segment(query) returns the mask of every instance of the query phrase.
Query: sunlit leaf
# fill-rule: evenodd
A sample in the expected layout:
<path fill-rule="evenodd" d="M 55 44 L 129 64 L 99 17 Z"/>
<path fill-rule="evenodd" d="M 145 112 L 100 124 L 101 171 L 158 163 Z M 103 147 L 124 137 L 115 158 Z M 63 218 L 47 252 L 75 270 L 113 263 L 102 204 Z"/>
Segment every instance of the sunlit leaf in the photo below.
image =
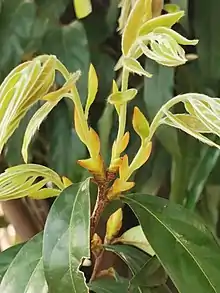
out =
<path fill-rule="evenodd" d="M 91 0 L 73 0 L 75 10 L 76 14 L 76 16 L 80 19 L 85 17 L 91 13 L 92 11 L 92 7 Z"/>
<path fill-rule="evenodd" d="M 158 258 L 168 273 L 177 288 L 180 292 L 189 292 L 193 289 L 194 292 L 198 292 L 205 293 L 210 292 L 217 293 L 220 289 L 219 269 L 220 253 L 220 248 L 218 243 L 211 232 L 207 228 L 200 217 L 180 205 L 172 203 L 165 199 L 144 194 L 134 194 L 123 197 L 123 201 L 129 205 L 135 213 L 148 240 L 155 252 Z M 189 282 L 188 275 L 193 276 Z"/>
<path fill-rule="evenodd" d="M 89 182 L 88 178 L 85 182 L 74 184 L 65 189 L 57 199 L 53 205 L 48 216 L 44 232 L 43 253 L 45 276 L 48 283 L 49 291 L 56 293 L 66 292 L 71 293 L 87 293 L 88 291 L 82 272 L 79 272 L 79 267 L 83 259 L 90 256 L 90 205 Z"/>
<path fill-rule="evenodd" d="M 137 134 L 143 139 L 147 138 L 149 134 L 149 124 L 147 120 L 143 114 L 139 109 L 140 108 L 136 107 L 134 109 L 133 117 L 132 121 L 133 127 Z"/>
<path fill-rule="evenodd" d="M 128 89 L 128 90 L 121 92 L 117 92 L 110 95 L 108 99 L 108 102 L 115 105 L 120 105 L 128 102 L 132 100 L 137 94 L 137 90 L 135 89 Z"/>
<path fill-rule="evenodd" d="M 149 255 L 154 256 L 155 254 L 155 253 L 149 243 L 144 234 L 140 225 L 139 225 L 128 230 L 122 234 L 122 235 L 116 240 L 125 244 L 133 245 L 149 254 Z"/>

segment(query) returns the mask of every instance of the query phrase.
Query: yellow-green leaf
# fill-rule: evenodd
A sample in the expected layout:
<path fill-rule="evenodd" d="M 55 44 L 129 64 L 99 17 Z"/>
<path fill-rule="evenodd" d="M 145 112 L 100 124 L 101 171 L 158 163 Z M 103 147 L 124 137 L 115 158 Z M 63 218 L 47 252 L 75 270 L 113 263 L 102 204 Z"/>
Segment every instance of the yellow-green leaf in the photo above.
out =
<path fill-rule="evenodd" d="M 161 26 L 170 28 L 171 27 L 181 19 L 184 15 L 184 11 L 177 11 L 179 12 L 171 13 L 159 16 L 155 18 L 151 19 L 142 25 L 139 31 L 138 35 L 141 36 L 145 36 L 151 32 L 156 28 Z"/>
<path fill-rule="evenodd" d="M 144 69 L 138 61 L 133 58 L 124 58 L 123 63 L 125 68 L 129 71 L 137 74 L 141 76 L 142 75 L 143 75 L 149 78 L 153 76 L 152 75 L 146 71 Z"/>
<path fill-rule="evenodd" d="M 149 124 L 146 118 L 143 114 L 139 109 L 140 108 L 136 107 L 134 109 L 133 117 L 132 121 L 133 127 L 136 132 L 141 138 L 143 140 L 148 137 L 149 133 Z"/>
<path fill-rule="evenodd" d="M 95 69 L 91 63 L 90 65 L 88 81 L 88 96 L 85 108 L 85 114 L 86 118 L 88 118 L 89 110 L 91 106 L 95 99 L 98 89 L 98 78 Z"/>
<path fill-rule="evenodd" d="M 126 103 L 130 101 L 136 96 L 137 92 L 137 90 L 135 89 L 129 89 L 123 92 L 118 92 L 114 93 L 109 96 L 108 101 L 110 104 L 119 105 Z"/>
<path fill-rule="evenodd" d="M 198 42 L 198 40 L 190 40 L 184 37 L 172 29 L 165 27 L 157 27 L 159 28 L 155 28 L 153 32 L 155 33 L 162 34 L 166 34 L 175 39 L 178 44 L 183 45 L 196 45 Z"/>
<path fill-rule="evenodd" d="M 122 226 L 122 221 L 123 215 L 122 210 L 121 208 L 115 211 L 109 218 L 106 225 L 106 229 L 105 242 L 108 242 L 117 235 Z"/>
<path fill-rule="evenodd" d="M 132 245 L 144 251 L 150 255 L 154 257 L 155 253 L 148 241 L 144 234 L 140 225 L 135 227 L 134 227 L 125 232 L 121 237 L 117 238 L 117 242 L 122 242 L 123 244 L 127 244 Z"/>
<path fill-rule="evenodd" d="M 77 18 L 79 18 L 80 19 L 85 17 L 89 15 L 92 11 L 92 7 L 91 0 L 73 0 L 73 3 L 74 5 Z"/>
<path fill-rule="evenodd" d="M 51 195 L 54 196 L 59 194 L 61 190 L 65 188 L 58 174 L 52 170 L 46 167 L 40 165 L 32 164 L 23 164 L 17 166 L 6 169 L 5 172 L 0 175 L 0 200 L 6 200 L 15 199 L 27 196 L 38 198 L 41 196 L 45 198 L 46 194 L 49 196 Z M 47 188 L 46 183 L 53 184 L 57 187 L 55 188 Z M 49 189 L 51 191 L 46 191 Z"/>
<path fill-rule="evenodd" d="M 122 37 L 122 52 L 125 57 L 128 53 L 130 49 L 135 42 L 138 34 L 138 32 L 141 26 L 144 22 L 152 17 L 151 4 L 152 0 L 137 0 L 133 8 L 132 9 L 127 21 Z"/>

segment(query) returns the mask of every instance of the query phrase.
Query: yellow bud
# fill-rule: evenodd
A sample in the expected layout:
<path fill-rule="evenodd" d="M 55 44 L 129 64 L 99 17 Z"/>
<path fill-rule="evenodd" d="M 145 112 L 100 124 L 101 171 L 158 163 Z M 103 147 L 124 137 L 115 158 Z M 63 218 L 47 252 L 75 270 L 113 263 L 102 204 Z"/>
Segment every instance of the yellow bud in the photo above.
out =
<path fill-rule="evenodd" d="M 149 124 L 147 120 L 143 114 L 139 109 L 140 108 L 136 107 L 134 109 L 132 122 L 133 126 L 133 127 L 136 132 L 141 138 L 143 140 L 149 136 Z"/>
<path fill-rule="evenodd" d="M 99 155 L 100 151 L 100 140 L 98 135 L 91 127 L 89 130 L 89 136 L 86 140 L 86 144 L 89 149 L 91 156 L 91 157 L 95 158 Z"/>
<path fill-rule="evenodd" d="M 134 187 L 135 183 L 133 182 L 127 182 L 118 178 L 114 181 L 114 182 L 107 195 L 107 196 L 109 200 L 113 200 L 119 197 L 119 196 L 122 192 L 127 191 Z"/>
<path fill-rule="evenodd" d="M 104 164 L 103 160 L 99 154 L 94 160 L 93 158 L 82 160 L 78 160 L 78 164 L 84 168 L 90 171 L 92 174 L 98 176 L 96 177 L 100 177 L 105 178 Z"/>
<path fill-rule="evenodd" d="M 96 232 L 93 236 L 91 243 L 91 249 L 93 253 L 98 254 L 99 254 L 102 249 L 102 239 L 100 237 Z"/>
<path fill-rule="evenodd" d="M 107 222 L 106 228 L 105 243 L 109 243 L 118 233 L 122 226 L 122 217 L 123 219 L 122 209 L 120 208 L 110 216 Z"/>
<path fill-rule="evenodd" d="M 130 136 L 129 132 L 126 132 L 119 143 L 119 148 L 118 148 L 120 153 L 121 153 L 126 149 L 129 142 Z"/>
<path fill-rule="evenodd" d="M 126 155 L 124 155 L 122 159 L 122 162 L 119 168 L 119 173 L 120 179 L 126 181 L 126 179 L 129 169 L 128 156 Z"/>
<path fill-rule="evenodd" d="M 71 185 L 72 185 L 72 181 L 66 177 L 64 176 L 63 175 L 62 180 L 65 188 L 66 188 Z"/>

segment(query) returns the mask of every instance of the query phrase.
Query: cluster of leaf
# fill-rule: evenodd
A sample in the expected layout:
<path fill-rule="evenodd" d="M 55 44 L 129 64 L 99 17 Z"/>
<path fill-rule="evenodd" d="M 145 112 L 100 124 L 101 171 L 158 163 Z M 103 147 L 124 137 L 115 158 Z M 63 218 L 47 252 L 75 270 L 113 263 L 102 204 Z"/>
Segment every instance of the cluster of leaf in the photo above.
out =
<path fill-rule="evenodd" d="M 141 224 L 119 235 L 123 214 L 121 208 L 111 215 L 106 223 L 106 234 L 104 240 L 94 233 L 90 248 L 90 203 L 89 180 L 74 185 L 65 177 L 61 178 L 53 171 L 46 167 L 30 164 L 9 168 L 0 177 L 1 199 L 19 198 L 28 195 L 35 198 L 42 198 L 59 195 L 50 211 L 44 231 L 22 246 L 16 246 L 3 253 L 0 259 L 2 281 L 0 287 L 1 292 L 88 292 L 88 288 L 96 292 L 142 292 L 146 293 L 169 292 L 168 275 L 179 292 L 218 292 L 220 288 L 218 269 L 220 258 L 220 250 L 218 241 L 209 230 L 201 218 L 183 206 L 194 208 L 203 191 L 209 175 L 218 160 L 219 150 L 209 148 L 175 130 L 180 129 L 208 145 L 219 148 L 218 139 L 219 133 L 219 99 L 209 97 L 212 93 L 218 94 L 214 80 L 218 79 L 218 70 L 212 68 L 202 71 L 201 84 L 207 84 L 207 88 L 187 80 L 187 75 L 198 80 L 198 73 L 207 63 L 207 52 L 209 44 L 203 41 L 205 33 L 200 33 L 203 11 L 216 10 L 204 1 L 193 0 L 194 9 L 193 22 L 195 26 L 196 37 L 202 40 L 198 47 L 198 60 L 176 69 L 176 97 L 172 98 L 171 87 L 174 87 L 174 69 L 169 67 L 184 64 L 188 57 L 180 45 L 193 45 L 197 42 L 187 40 L 171 28 L 184 14 L 174 5 L 165 5 L 164 9 L 169 13 L 161 16 L 158 12 L 152 14 L 151 7 L 152 2 L 147 0 L 127 1 L 121 1 L 122 12 L 120 20 L 120 29 L 122 33 L 122 56 L 116 66 L 116 70 L 122 68 L 121 88 L 114 81 L 111 95 L 107 101 L 115 106 L 119 122 L 118 134 L 115 138 L 112 106 L 108 104 L 99 123 L 100 142 L 95 131 L 87 124 L 89 109 L 97 93 L 97 77 L 93 65 L 89 70 L 87 102 L 83 108 L 75 85 L 76 81 L 81 98 L 85 96 L 86 91 L 81 91 L 80 80 L 87 80 L 87 70 L 79 66 L 83 73 L 78 83 L 79 73 L 70 74 L 71 68 L 66 69 L 55 56 L 42 55 L 15 68 L 7 77 L 1 85 L 0 140 L 2 148 L 27 113 L 37 101 L 40 107 L 31 118 L 24 137 L 22 152 L 23 158 L 27 162 L 27 151 L 31 138 L 51 110 L 65 97 L 70 98 L 75 105 L 75 129 L 80 139 L 87 147 L 90 158 L 79 161 L 81 165 L 93 173 L 95 180 L 106 179 L 106 170 L 103 166 L 103 158 L 110 162 L 107 170 L 119 176 L 112 185 L 108 194 L 108 199 L 120 198 L 121 202 L 128 204 Z M 80 269 L 86 262 L 85 258 L 92 257 L 90 249 L 97 259 L 106 251 L 112 251 L 125 261 L 130 270 L 130 278 L 126 279 L 120 276 L 115 269 L 109 268 L 100 272 L 87 285 Z M 127 155 L 120 156 L 128 145 L 129 135 L 125 130 L 126 115 L 133 107 L 134 96 L 139 107 L 134 108 L 132 124 L 133 128 L 140 138 L 141 144 L 138 151 L 132 131 L 128 124 L 131 135 L 129 146 L 126 151 Z M 170 163 L 172 159 L 170 201 L 154 196 L 164 184 L 166 175 L 170 173 Z M 128 83 L 129 73 L 134 73 L 148 77 L 138 84 L 139 92 L 133 87 L 129 88 L 130 83 L 136 83 L 133 79 Z M 147 165 L 138 170 L 148 159 L 151 151 L 152 138 L 158 128 L 155 152 Z M 180 24 L 189 34 L 192 29 L 192 19 L 188 18 Z M 61 73 L 66 81 L 60 89 L 56 89 L 55 78 L 61 79 L 57 72 Z M 141 192 L 124 196 L 120 193 L 133 187 L 133 180 L 136 184 L 136 190 Z M 208 221 L 215 234 L 216 215 L 212 220 L 208 214 Z M 200 211 L 214 208 L 208 204 L 204 207 L 204 199 L 202 197 Z M 151 125 L 143 114 L 145 105 L 152 121 Z M 208 94 L 182 94 L 183 91 L 198 92 L 202 91 Z M 142 64 L 141 55 L 147 56 L 145 69 Z M 89 22 L 84 24 L 89 39 Z M 113 143 L 112 154 L 107 151 Z M 211 193 L 213 189 L 208 185 L 207 190 Z M 48 92 L 53 84 L 55 90 Z M 37 5 L 42 6 L 41 1 L 36 1 Z M 100 149 L 105 153 L 101 158 Z M 91 46 L 97 41 L 89 41 Z M 64 28 L 70 29 L 73 23 Z M 189 8 L 185 0 L 185 5 L 185 9 Z M 114 10 L 114 5 L 110 5 L 110 9 Z M 132 176 L 132 182 L 126 182 Z M 167 129 L 164 125 L 173 126 Z M 130 164 L 127 159 L 133 158 Z M 67 52 L 71 51 L 68 44 Z M 112 129 L 113 137 L 109 136 Z"/>

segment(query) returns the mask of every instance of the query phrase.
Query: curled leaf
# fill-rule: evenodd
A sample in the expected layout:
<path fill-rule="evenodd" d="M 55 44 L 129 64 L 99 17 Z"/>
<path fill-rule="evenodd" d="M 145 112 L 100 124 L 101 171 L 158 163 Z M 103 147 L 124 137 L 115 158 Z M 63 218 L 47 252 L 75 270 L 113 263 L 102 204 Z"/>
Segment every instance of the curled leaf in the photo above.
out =
<path fill-rule="evenodd" d="M 138 35 L 141 36 L 145 36 L 151 32 L 156 28 L 161 26 L 170 28 L 171 27 L 181 19 L 184 15 L 184 11 L 177 11 L 179 12 L 165 14 L 149 20 L 143 24 L 140 28 Z"/>
<path fill-rule="evenodd" d="M 138 61 L 133 58 L 124 58 L 123 63 L 124 67 L 130 72 L 132 72 L 137 74 L 141 76 L 143 75 L 149 78 L 153 76 L 152 75 L 146 71 L 145 70 Z"/>
<path fill-rule="evenodd" d="M 23 197 L 28 196 L 36 198 L 44 198 L 57 195 L 64 189 L 64 185 L 61 180 L 57 173 L 50 169 L 46 167 L 40 165 L 32 164 L 23 164 L 15 167 L 7 168 L 5 172 L 0 175 L 0 200 L 6 200 L 15 199 Z M 57 188 L 47 188 L 45 184 L 50 183 L 54 184 Z"/>

